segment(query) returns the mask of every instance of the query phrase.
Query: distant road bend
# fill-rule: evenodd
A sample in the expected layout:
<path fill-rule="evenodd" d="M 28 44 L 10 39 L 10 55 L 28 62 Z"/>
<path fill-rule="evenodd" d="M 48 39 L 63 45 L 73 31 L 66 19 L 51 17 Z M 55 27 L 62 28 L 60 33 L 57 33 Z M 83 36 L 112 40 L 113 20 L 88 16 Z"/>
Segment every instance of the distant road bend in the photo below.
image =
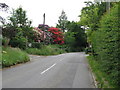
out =
<path fill-rule="evenodd" d="M 89 69 L 88 63 L 87 63 L 85 55 L 83 52 L 78 52 L 80 53 L 67 53 L 58 55 L 50 56 L 42 56 L 30 55 L 31 59 L 31 61 L 27 63 L 19 65 L 16 66 L 8 69 L 4 69 L 2 72 L 2 88 L 94 88 L 94 85 L 92 77 L 91 72 Z"/>

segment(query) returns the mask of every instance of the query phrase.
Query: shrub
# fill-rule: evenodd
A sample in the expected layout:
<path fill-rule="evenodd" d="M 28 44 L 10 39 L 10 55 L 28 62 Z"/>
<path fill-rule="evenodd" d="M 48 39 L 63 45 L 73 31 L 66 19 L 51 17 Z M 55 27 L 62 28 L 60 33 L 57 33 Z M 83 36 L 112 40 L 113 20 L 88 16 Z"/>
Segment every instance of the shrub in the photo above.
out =
<path fill-rule="evenodd" d="M 2 43 L 3 46 L 4 44 L 4 47 L 7 47 L 9 43 L 10 39 L 6 37 L 2 38 L 1 37 Z"/>
<path fill-rule="evenodd" d="M 26 48 L 27 40 L 25 37 L 21 36 L 17 36 L 15 37 L 10 41 L 10 45 L 13 47 L 18 47 L 22 49 L 25 49 Z"/>
<path fill-rule="evenodd" d="M 105 72 L 107 76 L 108 75 L 110 80 L 108 81 L 111 83 L 115 85 L 115 86 L 119 86 L 120 84 L 120 79 L 119 75 L 120 73 L 119 71 L 120 67 L 119 62 L 120 64 L 120 56 L 119 58 L 120 52 L 120 48 L 118 47 L 120 44 L 120 35 L 119 31 L 120 31 L 119 25 L 120 25 L 119 21 L 119 17 L 120 13 L 118 11 L 118 4 L 115 4 L 114 7 L 111 8 L 110 13 L 107 12 L 102 18 L 100 22 L 100 26 L 99 30 L 98 30 L 94 32 L 93 31 L 92 38 L 92 45 L 95 55 L 94 55 L 96 60 L 98 60 L 103 72 Z M 95 56 L 96 55 L 98 56 Z"/>
<path fill-rule="evenodd" d="M 44 56 L 51 55 L 55 55 L 63 53 L 65 53 L 65 50 L 64 49 L 60 49 L 57 45 L 45 45 L 40 48 L 41 49 L 35 48 L 30 48 L 26 49 L 26 52 L 30 54 L 41 55 L 46 55 Z"/>
<path fill-rule="evenodd" d="M 65 33 L 65 39 L 64 37 L 65 41 L 65 45 L 66 44 L 71 47 L 74 47 L 75 43 L 75 37 L 74 36 L 75 32 L 69 32 L 69 31 Z"/>
<path fill-rule="evenodd" d="M 31 42 L 31 47 L 34 48 L 39 48 L 37 49 L 43 48 L 41 47 L 45 44 L 43 42 L 39 43 L 40 42 L 33 42 L 32 44 Z"/>
<path fill-rule="evenodd" d="M 39 28 L 35 28 L 33 29 L 35 38 L 34 39 L 35 42 L 39 42 L 40 44 L 40 42 L 45 40 L 46 38 L 46 33 L 40 29 Z"/>
<path fill-rule="evenodd" d="M 64 40 L 63 37 L 64 39 L 63 34 L 61 29 L 52 27 L 51 29 L 50 27 L 48 31 L 52 33 L 52 36 L 51 37 L 53 38 L 53 42 L 56 44 L 64 44 Z"/>
<path fill-rule="evenodd" d="M 26 15 L 26 11 L 23 10 L 22 7 L 20 7 L 17 9 L 12 11 L 11 16 L 8 18 L 9 22 L 10 23 L 7 23 L 3 26 L 2 31 L 3 38 L 4 37 L 6 37 L 10 39 L 10 43 L 9 44 L 14 47 L 18 47 L 22 49 L 25 49 L 27 40 L 28 42 L 32 42 L 33 40 L 34 34 L 33 36 L 34 32 L 32 29 L 34 28 L 31 27 L 31 23 L 33 23 L 29 20 L 28 19 Z"/>
<path fill-rule="evenodd" d="M 2 52 L 2 47 L 0 45 L 0 70 L 2 67 L 2 53 L 1 50 Z"/>

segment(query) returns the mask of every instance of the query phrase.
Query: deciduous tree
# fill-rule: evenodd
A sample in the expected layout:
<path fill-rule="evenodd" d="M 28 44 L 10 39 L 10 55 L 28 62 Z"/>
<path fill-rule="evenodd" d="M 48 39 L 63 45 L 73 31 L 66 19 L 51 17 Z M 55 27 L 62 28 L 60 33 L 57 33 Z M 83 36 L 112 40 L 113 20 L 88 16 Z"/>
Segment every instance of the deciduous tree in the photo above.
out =
<path fill-rule="evenodd" d="M 66 29 L 67 20 L 68 22 L 67 17 L 65 11 L 63 10 L 59 18 L 58 23 L 56 27 L 59 28 L 61 28 L 63 31 L 64 33 Z"/>

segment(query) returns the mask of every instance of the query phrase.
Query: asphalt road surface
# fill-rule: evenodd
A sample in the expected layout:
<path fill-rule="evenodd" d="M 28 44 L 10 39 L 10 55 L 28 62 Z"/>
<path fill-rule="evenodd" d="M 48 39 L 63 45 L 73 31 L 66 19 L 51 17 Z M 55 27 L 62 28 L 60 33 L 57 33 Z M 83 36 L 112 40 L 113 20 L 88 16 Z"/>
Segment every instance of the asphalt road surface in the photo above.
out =
<path fill-rule="evenodd" d="M 79 52 L 77 53 L 67 53 L 58 55 L 50 56 L 42 56 L 30 55 L 31 59 L 31 61 L 24 64 L 20 64 L 16 66 L 14 66 L 10 68 L 4 69 L 2 72 L 2 88 L 94 88 L 94 85 L 92 77 L 91 72 L 88 65 L 85 54 L 83 52 Z"/>

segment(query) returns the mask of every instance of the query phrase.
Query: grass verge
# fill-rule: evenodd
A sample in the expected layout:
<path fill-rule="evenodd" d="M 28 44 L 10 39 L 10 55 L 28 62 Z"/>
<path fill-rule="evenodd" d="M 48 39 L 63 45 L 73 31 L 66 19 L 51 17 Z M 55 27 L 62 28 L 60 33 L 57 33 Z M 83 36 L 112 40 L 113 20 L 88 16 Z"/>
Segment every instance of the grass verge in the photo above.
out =
<path fill-rule="evenodd" d="M 61 48 L 60 48 L 56 45 L 46 45 L 42 46 L 40 49 L 34 48 L 29 48 L 25 50 L 27 53 L 37 55 L 45 55 L 43 56 L 51 55 L 55 55 L 65 53 L 65 50 Z"/>
<path fill-rule="evenodd" d="M 23 51 L 18 48 L 5 47 L 7 48 L 2 47 L 2 68 L 11 66 L 17 64 L 26 62 L 30 60 L 28 54 L 27 53 Z"/>
<path fill-rule="evenodd" d="M 87 58 L 90 66 L 92 70 L 93 74 L 94 73 L 96 81 L 97 81 L 97 84 L 98 88 L 114 88 L 114 85 L 111 85 L 109 81 L 108 80 L 108 76 L 103 72 L 102 72 L 100 64 L 98 61 L 94 60 L 93 56 L 88 56 Z"/>
<path fill-rule="evenodd" d="M 2 47 L 0 45 L 0 70 L 2 67 Z"/>

